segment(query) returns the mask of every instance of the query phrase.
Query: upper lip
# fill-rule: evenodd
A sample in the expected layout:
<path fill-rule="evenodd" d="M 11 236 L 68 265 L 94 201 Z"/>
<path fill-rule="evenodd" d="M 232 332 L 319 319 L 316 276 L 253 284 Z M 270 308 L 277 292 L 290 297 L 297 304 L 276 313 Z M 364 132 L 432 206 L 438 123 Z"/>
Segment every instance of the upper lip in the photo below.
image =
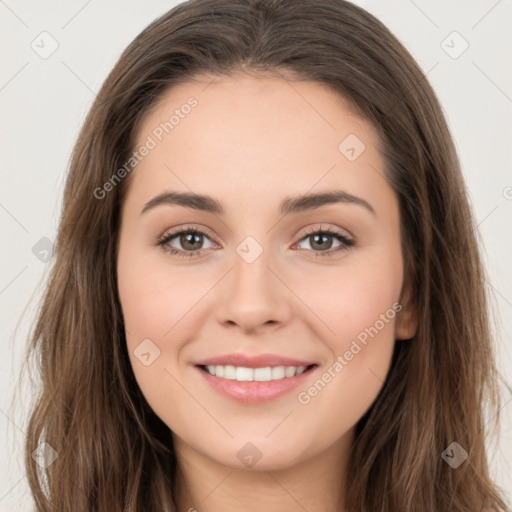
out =
<path fill-rule="evenodd" d="M 249 355 L 238 353 L 233 353 L 209 358 L 196 363 L 196 365 L 201 366 L 219 365 L 223 366 L 230 365 L 240 367 L 252 368 L 286 366 L 305 367 L 315 364 L 314 362 L 301 360 L 278 355 L 270 354 Z"/>

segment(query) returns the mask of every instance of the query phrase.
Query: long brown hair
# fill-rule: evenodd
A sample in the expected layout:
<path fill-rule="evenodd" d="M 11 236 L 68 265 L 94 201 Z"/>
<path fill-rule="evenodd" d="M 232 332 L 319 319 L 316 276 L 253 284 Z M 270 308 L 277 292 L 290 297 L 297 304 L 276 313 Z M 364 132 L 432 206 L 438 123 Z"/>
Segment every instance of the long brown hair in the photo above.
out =
<path fill-rule="evenodd" d="M 99 199 L 95 193 L 129 160 L 141 120 L 169 88 L 203 75 L 226 75 L 241 70 L 317 81 L 335 90 L 359 116 L 370 122 L 379 136 L 387 179 L 399 198 L 406 283 L 410 284 L 419 320 L 418 331 L 411 340 L 397 341 L 390 372 L 376 401 L 358 423 L 348 471 L 346 506 L 351 512 L 448 511 L 506 511 L 506 503 L 490 477 L 485 448 L 488 427 L 483 410 L 489 405 L 495 428 L 499 421 L 500 397 L 487 304 L 485 277 L 474 221 L 456 151 L 436 95 L 411 55 L 380 21 L 361 8 L 343 0 L 192 0 L 178 5 L 149 25 L 126 49 L 107 78 L 89 112 L 72 153 L 52 267 L 25 360 L 35 359 L 42 384 L 30 416 L 25 447 L 25 464 L 37 511 L 110 512 L 117 510 L 131 512 L 175 510 L 177 465 L 169 429 L 151 410 L 136 383 L 127 353 L 123 319 L 117 292 L 116 264 L 120 211 L 131 173 Z M 455 470 L 441 455 L 455 441 L 468 452 L 468 458 Z M 59 456 L 44 470 L 31 455 L 44 440 Z"/>

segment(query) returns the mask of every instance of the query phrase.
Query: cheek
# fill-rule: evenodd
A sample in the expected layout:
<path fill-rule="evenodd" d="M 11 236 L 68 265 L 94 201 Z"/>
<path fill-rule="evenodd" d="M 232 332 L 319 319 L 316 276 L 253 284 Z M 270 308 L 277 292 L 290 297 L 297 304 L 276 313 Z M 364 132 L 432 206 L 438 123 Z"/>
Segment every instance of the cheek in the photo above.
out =
<path fill-rule="evenodd" d="M 202 298 L 207 295 L 216 279 L 211 274 L 169 265 L 165 258 L 151 258 L 143 253 L 139 255 L 136 250 L 131 251 L 127 245 L 124 251 L 120 251 L 117 270 L 119 296 L 125 325 L 127 348 L 135 377 L 146 399 L 155 411 L 165 410 L 171 402 L 177 403 L 189 399 L 177 382 L 183 379 L 183 349 L 196 333 L 196 327 L 200 321 L 199 317 L 202 313 Z M 148 352 L 150 356 L 140 357 Z M 147 365 L 143 364 L 152 361 Z"/>
<path fill-rule="evenodd" d="M 294 283 L 294 288 L 299 296 L 306 298 L 306 304 L 311 313 L 303 316 L 311 318 L 310 325 L 316 318 L 316 323 L 323 326 L 319 333 L 322 339 L 329 340 L 329 348 L 338 351 L 344 351 L 348 349 L 352 340 L 358 337 L 363 338 L 366 330 L 376 326 L 380 338 L 393 338 L 397 306 L 392 306 L 398 301 L 402 284 L 402 271 L 400 258 L 391 258 L 385 259 L 366 264 L 347 265 L 322 276 L 316 276 Z"/>
<path fill-rule="evenodd" d="M 380 260 L 379 265 L 339 269 L 328 278 L 315 281 L 315 285 L 309 280 L 303 283 L 303 289 L 298 291 L 298 295 L 308 297 L 307 306 L 314 314 L 308 313 L 310 326 L 317 325 L 317 334 L 331 354 L 330 359 L 325 362 L 325 370 L 320 373 L 312 388 L 301 390 L 305 393 L 298 399 L 301 404 L 316 403 L 315 407 L 326 412 L 333 407 L 353 418 L 360 417 L 371 405 L 382 387 L 388 373 L 395 344 L 395 326 L 397 315 L 402 308 L 398 302 L 402 281 L 401 258 L 389 258 L 389 264 L 385 264 L 386 259 Z"/>
<path fill-rule="evenodd" d="M 118 280 L 119 296 L 128 337 L 128 343 L 134 343 L 138 340 L 149 338 L 157 343 L 167 336 L 171 336 L 175 325 L 186 312 L 192 309 L 195 297 L 199 292 L 194 291 L 199 283 L 184 282 L 180 269 L 170 267 L 159 261 L 156 265 L 154 259 L 126 251 L 120 253 L 118 264 Z"/>
<path fill-rule="evenodd" d="M 298 390 L 295 399 L 298 406 L 293 417 L 301 426 L 302 440 L 318 439 L 327 444 L 334 442 L 341 434 L 349 431 L 371 407 L 381 390 L 390 367 L 395 342 L 394 326 L 400 306 L 397 302 L 401 284 L 399 268 L 388 267 L 373 273 L 370 266 L 359 271 L 355 267 L 345 272 L 337 272 L 328 279 L 305 280 L 299 287 L 298 281 L 295 289 L 300 297 L 307 297 L 307 307 L 301 316 L 306 326 L 305 331 L 314 332 L 319 344 L 326 348 L 331 356 L 325 358 L 315 378 Z M 285 445 L 288 441 L 289 431 L 281 439 Z"/>
<path fill-rule="evenodd" d="M 179 339 L 181 325 L 178 320 L 186 313 L 185 309 L 187 301 L 176 287 L 176 277 L 161 272 L 143 262 L 135 262 L 132 256 L 131 260 L 120 258 L 118 265 L 118 287 L 125 325 L 127 348 L 133 372 L 139 387 L 149 405 L 161 418 L 186 398 L 182 396 L 183 391 L 172 376 L 182 380 L 177 372 L 178 367 L 177 363 L 180 351 L 180 344 L 170 343 L 173 339 Z"/>
<path fill-rule="evenodd" d="M 157 371 L 163 369 L 165 360 L 174 356 L 167 350 L 163 351 L 165 335 L 172 329 L 174 323 L 173 314 L 181 301 L 175 289 L 165 275 L 157 271 L 148 259 L 133 249 L 128 236 L 123 241 L 122 237 L 117 265 L 117 274 L 119 294 L 126 334 L 127 347 L 134 372 L 144 392 L 145 381 L 155 380 Z M 143 358 L 142 354 L 151 354 Z M 143 364 L 152 361 L 149 366 Z"/>

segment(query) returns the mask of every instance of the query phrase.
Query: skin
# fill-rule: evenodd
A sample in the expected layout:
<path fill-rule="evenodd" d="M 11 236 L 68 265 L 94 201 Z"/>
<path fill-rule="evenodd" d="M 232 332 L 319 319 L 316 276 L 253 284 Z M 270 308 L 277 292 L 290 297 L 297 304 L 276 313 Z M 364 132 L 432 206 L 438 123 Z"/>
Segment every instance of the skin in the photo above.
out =
<path fill-rule="evenodd" d="M 122 208 L 118 260 L 118 282 L 131 362 L 138 384 L 153 410 L 171 430 L 179 467 L 178 501 L 180 510 L 221 511 L 261 511 L 263 503 L 266 512 L 343 510 L 344 478 L 356 423 L 374 402 L 388 373 L 395 340 L 412 338 L 417 326 L 404 284 L 397 196 L 384 178 L 383 162 L 373 127 L 350 112 L 340 97 L 320 83 L 305 81 L 288 83 L 280 78 L 251 76 L 239 73 L 228 77 L 206 77 L 170 89 L 143 121 L 137 135 L 137 148 L 192 95 L 199 104 L 137 164 Z M 316 362 L 319 366 L 304 386 L 267 403 L 246 405 L 221 396 L 206 383 L 193 364 L 204 358 L 236 352 L 253 354 L 272 353 Z M 297 394 L 307 389 L 348 349 L 355 338 L 399 302 L 403 307 L 308 404 L 298 403 Z M 282 217 L 277 208 L 284 197 L 340 188 L 369 202 L 377 215 L 356 204 L 336 203 Z M 169 204 L 140 213 L 149 200 L 167 190 L 209 194 L 224 204 L 224 216 Z M 189 258 L 169 254 L 156 242 L 166 234 L 189 225 L 207 233 L 196 245 L 203 255 Z M 326 257 L 321 255 L 341 246 L 334 236 L 321 249 L 307 233 L 333 227 L 356 241 L 354 246 Z M 337 148 L 348 134 L 355 134 L 367 147 L 355 161 L 349 161 Z M 148 339 L 161 350 L 159 357 L 146 367 L 133 353 L 143 339 Z M 259 258 L 248 264 L 235 249 L 249 235 L 264 249 Z M 236 455 L 249 442 L 256 446 L 262 457 L 250 469 Z M 186 240 L 177 236 L 167 245 L 186 252 Z"/>

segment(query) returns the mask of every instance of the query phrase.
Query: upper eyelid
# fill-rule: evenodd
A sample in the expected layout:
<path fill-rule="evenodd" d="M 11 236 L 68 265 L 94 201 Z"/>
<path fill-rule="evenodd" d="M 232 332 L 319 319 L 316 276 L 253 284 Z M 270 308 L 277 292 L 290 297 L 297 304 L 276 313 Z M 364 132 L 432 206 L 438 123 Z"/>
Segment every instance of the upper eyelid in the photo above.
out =
<path fill-rule="evenodd" d="M 191 232 L 196 232 L 209 238 L 210 240 L 215 241 L 215 237 L 211 236 L 207 228 L 191 226 L 185 226 L 183 227 L 177 228 L 174 230 L 167 231 L 158 239 L 161 240 L 172 239 L 182 233 Z"/>
<path fill-rule="evenodd" d="M 328 227 L 323 227 L 323 224 L 318 227 L 310 228 L 302 235 L 301 239 L 305 237 L 314 233 L 321 232 L 326 232 L 333 235 L 337 235 L 341 234 L 348 239 L 354 239 L 353 235 L 350 234 L 346 229 L 338 227 L 326 226 Z M 346 233 L 339 233 L 340 230 Z"/>

